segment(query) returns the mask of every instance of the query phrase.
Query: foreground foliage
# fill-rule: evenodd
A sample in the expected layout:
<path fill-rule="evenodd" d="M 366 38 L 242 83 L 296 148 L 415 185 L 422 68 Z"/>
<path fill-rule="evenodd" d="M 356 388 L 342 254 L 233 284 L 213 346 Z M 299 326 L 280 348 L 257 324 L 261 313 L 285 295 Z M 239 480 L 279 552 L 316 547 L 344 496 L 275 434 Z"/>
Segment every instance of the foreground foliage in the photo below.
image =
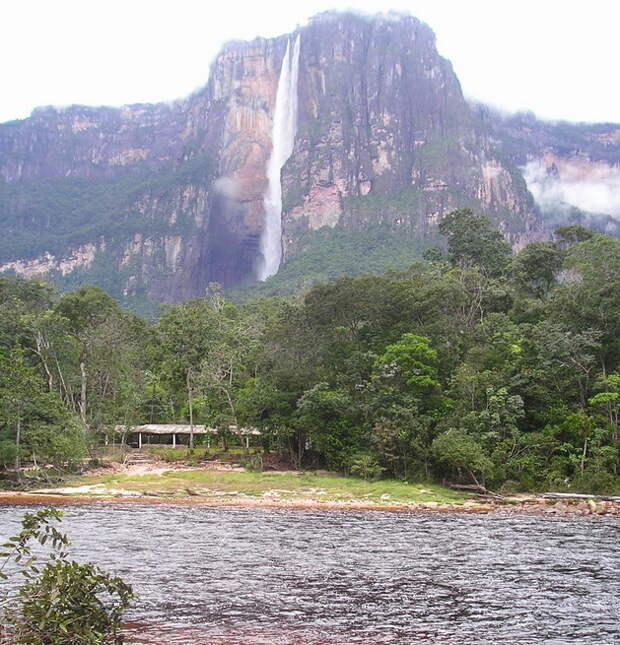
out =
<path fill-rule="evenodd" d="M 408 481 L 433 479 L 513 491 L 549 488 L 601 492 L 618 491 L 620 390 L 620 241 L 574 226 L 558 229 L 554 241 L 532 243 L 515 255 L 485 219 L 463 209 L 445 218 L 440 227 L 447 247 L 427 250 L 426 261 L 382 276 L 347 277 L 313 287 L 302 300 L 266 298 L 239 305 L 228 302 L 215 284 L 204 297 L 168 308 L 152 325 L 122 311 L 108 295 L 91 286 L 57 298 L 44 283 L 11 279 L 0 280 L 0 354 L 6 376 L 0 379 L 0 465 L 17 470 L 23 461 L 42 462 L 66 469 L 78 464 L 103 428 L 118 424 L 190 422 L 219 427 L 223 451 L 233 442 L 230 425 L 259 427 L 263 451 L 284 456 L 295 467 L 325 467 L 364 478 L 393 477 Z"/>
<path fill-rule="evenodd" d="M 13 596 L 0 597 L 0 642 L 19 643 L 26 645 L 90 645 L 119 644 L 123 641 L 120 634 L 121 620 L 133 597 L 132 588 L 119 578 L 111 576 L 90 563 L 82 564 L 69 560 L 66 550 L 70 543 L 67 537 L 55 528 L 54 522 L 61 520 L 62 512 L 51 508 L 34 513 L 26 513 L 23 518 L 21 532 L 2 545 L 0 573 L 0 580 L 8 580 L 8 574 L 4 571 L 11 562 L 19 567 L 26 581 Z M 32 549 L 32 543 L 49 544 L 52 550 L 43 567 Z"/>

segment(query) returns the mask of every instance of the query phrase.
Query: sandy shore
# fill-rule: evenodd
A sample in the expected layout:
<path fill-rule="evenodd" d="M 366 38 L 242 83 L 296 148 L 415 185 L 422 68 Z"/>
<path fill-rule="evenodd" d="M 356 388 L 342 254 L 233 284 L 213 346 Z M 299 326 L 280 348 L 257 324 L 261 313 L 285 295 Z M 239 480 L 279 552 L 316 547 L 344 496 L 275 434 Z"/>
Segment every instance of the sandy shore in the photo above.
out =
<path fill-rule="evenodd" d="M 227 499 L 207 497 L 175 497 L 140 495 L 91 496 L 87 495 L 34 493 L 26 492 L 0 492 L 0 506 L 31 505 L 51 506 L 78 505 L 143 504 L 169 506 L 194 506 L 243 508 L 292 509 L 331 511 L 353 510 L 351 511 L 408 512 L 491 513 L 510 514 L 526 514 L 566 516 L 570 515 L 585 516 L 605 516 L 620 517 L 620 504 L 615 502 L 597 501 L 562 501 L 548 500 L 541 497 L 514 497 L 501 501 L 490 501 L 468 500 L 461 504 L 442 504 L 435 502 L 425 502 L 413 504 L 382 504 L 355 500 L 318 502 L 314 500 L 278 500 L 259 498 Z"/>
<path fill-rule="evenodd" d="M 100 495 L 92 496 L 80 494 L 65 494 L 18 492 L 0 492 L 0 505 L 73 505 L 96 504 L 100 505 L 119 504 L 147 504 L 185 506 L 298 509 L 328 510 L 368 510 L 389 512 L 430 511 L 488 512 L 494 509 L 491 505 L 469 502 L 458 505 L 443 505 L 432 501 L 419 504 L 378 504 L 354 500 L 348 501 L 334 501 L 318 502 L 314 500 L 277 500 L 260 498 L 228 499 L 209 497 L 173 497 L 145 495 L 118 495 L 108 496 Z"/>

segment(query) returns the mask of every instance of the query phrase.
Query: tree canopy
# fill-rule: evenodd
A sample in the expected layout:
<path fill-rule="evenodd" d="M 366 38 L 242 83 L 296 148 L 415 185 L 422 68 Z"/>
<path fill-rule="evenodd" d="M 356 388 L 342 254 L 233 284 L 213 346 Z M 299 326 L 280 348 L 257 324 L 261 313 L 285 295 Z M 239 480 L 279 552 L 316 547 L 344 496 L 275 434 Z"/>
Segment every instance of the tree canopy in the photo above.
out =
<path fill-rule="evenodd" d="M 14 468 L 25 460 L 44 461 L 64 469 L 80 461 L 100 429 L 119 423 L 205 423 L 225 430 L 235 423 L 260 427 L 264 449 L 286 457 L 296 467 L 325 467 L 372 477 L 432 478 L 523 490 L 554 486 L 599 491 L 618 490 L 620 382 L 620 240 L 572 227 L 559 230 L 554 241 L 530 243 L 515 254 L 489 221 L 464 208 L 446 216 L 439 227 L 447 242 L 448 262 L 440 251 L 398 273 L 344 278 L 312 287 L 302 298 L 264 298 L 239 304 L 229 303 L 215 286 L 204 298 L 169 307 L 150 325 L 123 310 L 105 292 L 89 286 L 61 296 L 40 280 L 0 279 L 0 468 Z"/>

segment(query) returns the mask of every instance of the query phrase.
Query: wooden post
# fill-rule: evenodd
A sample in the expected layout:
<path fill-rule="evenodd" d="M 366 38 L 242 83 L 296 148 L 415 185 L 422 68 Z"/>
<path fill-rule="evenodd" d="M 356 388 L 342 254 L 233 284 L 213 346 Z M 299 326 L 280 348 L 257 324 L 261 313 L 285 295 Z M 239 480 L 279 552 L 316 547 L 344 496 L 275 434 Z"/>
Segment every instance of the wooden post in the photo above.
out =
<path fill-rule="evenodd" d="M 139 449 L 142 449 L 142 433 L 139 433 Z"/>
<path fill-rule="evenodd" d="M 173 448 L 176 448 L 176 435 L 174 432 L 172 435 L 173 444 L 172 442 Z"/>
<path fill-rule="evenodd" d="M 194 429 L 193 412 L 192 389 L 190 377 L 190 368 L 187 371 L 187 388 L 188 394 L 189 414 L 190 426 L 189 445 L 190 451 L 194 446 Z"/>

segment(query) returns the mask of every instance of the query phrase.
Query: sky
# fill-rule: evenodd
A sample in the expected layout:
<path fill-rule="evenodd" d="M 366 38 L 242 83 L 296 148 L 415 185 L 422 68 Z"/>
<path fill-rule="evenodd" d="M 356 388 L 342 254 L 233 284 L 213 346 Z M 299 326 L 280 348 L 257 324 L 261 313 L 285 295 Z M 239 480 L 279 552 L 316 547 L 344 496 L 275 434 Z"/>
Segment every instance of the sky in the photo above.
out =
<path fill-rule="evenodd" d="M 3 0 L 0 35 L 1 77 L 0 122 L 27 116 L 38 105 L 119 105 L 138 102 L 168 101 L 184 97 L 207 82 L 210 63 L 225 40 L 281 35 L 305 23 L 310 16 L 327 9 L 354 9 L 370 13 L 391 9 L 411 13 L 428 23 L 436 31 L 439 53 L 451 60 L 467 97 L 485 102 L 507 111 L 530 110 L 545 119 L 620 122 L 620 85 L 618 81 L 618 30 L 620 23 L 620 0 L 299 0 L 295 1 L 187 0 Z"/>

